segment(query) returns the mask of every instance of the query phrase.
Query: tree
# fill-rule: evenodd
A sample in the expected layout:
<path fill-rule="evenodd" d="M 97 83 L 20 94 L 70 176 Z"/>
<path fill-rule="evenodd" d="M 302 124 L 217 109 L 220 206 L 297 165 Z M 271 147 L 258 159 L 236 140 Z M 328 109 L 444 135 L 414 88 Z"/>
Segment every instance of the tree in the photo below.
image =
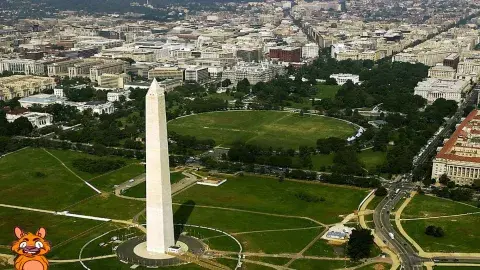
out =
<path fill-rule="evenodd" d="M 447 185 L 450 180 L 446 174 L 442 174 L 440 177 L 439 182 L 444 185 Z"/>
<path fill-rule="evenodd" d="M 427 187 L 435 183 L 437 181 L 434 179 L 432 179 L 428 177 L 425 177 L 422 182 L 423 183 L 425 187 Z"/>
<path fill-rule="evenodd" d="M 429 226 L 427 226 L 425 232 L 426 235 L 432 236 L 434 235 L 436 231 L 436 227 L 431 225 Z"/>
<path fill-rule="evenodd" d="M 444 231 L 441 227 L 437 227 L 434 234 L 435 237 L 443 237 L 445 235 Z"/>
<path fill-rule="evenodd" d="M 358 228 L 353 230 L 347 245 L 347 249 L 346 253 L 352 260 L 357 261 L 361 259 L 370 257 L 371 250 L 373 246 L 374 242 L 374 237 L 369 229 Z"/>
<path fill-rule="evenodd" d="M 377 188 L 375 192 L 375 196 L 377 196 L 382 197 L 387 195 L 388 193 L 386 188 L 382 186 L 378 188 Z"/>
<path fill-rule="evenodd" d="M 33 127 L 29 120 L 25 117 L 19 117 L 21 118 L 17 118 L 10 126 L 10 128 L 12 135 L 26 136 L 30 134 L 32 132 L 33 128 Z"/>
<path fill-rule="evenodd" d="M 327 78 L 325 82 L 326 85 L 337 85 L 337 83 L 336 79 L 332 78 Z"/>

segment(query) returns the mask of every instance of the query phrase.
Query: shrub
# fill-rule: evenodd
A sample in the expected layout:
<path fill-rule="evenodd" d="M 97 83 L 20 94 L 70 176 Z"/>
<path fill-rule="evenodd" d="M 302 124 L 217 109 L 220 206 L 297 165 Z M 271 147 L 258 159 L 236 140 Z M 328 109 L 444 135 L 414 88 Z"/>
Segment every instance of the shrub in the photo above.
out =
<path fill-rule="evenodd" d="M 118 169 L 126 165 L 125 161 L 121 160 L 113 159 L 107 159 L 103 158 L 99 159 L 85 158 L 79 158 L 74 160 L 72 165 L 77 169 L 84 172 L 93 173 L 103 173 L 114 170 Z"/>
<path fill-rule="evenodd" d="M 325 198 L 321 197 L 311 194 L 308 193 L 303 191 L 302 191 L 295 193 L 295 197 L 299 199 L 307 202 L 312 203 L 324 202 L 325 200 Z"/>

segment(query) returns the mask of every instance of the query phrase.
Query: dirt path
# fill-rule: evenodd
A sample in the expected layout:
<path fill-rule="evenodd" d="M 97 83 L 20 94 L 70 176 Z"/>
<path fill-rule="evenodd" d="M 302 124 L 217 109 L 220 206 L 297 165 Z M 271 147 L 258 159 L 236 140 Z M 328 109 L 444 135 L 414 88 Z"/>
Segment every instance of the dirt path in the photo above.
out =
<path fill-rule="evenodd" d="M 288 267 L 293 263 L 293 262 L 299 258 L 303 257 L 303 253 L 305 252 L 312 246 L 328 231 L 328 227 L 318 235 L 305 247 L 295 256 L 288 262 L 283 266 Z"/>
<path fill-rule="evenodd" d="M 402 219 L 402 218 L 399 220 L 404 221 L 408 221 L 421 220 L 438 219 L 443 218 L 456 217 L 472 215 L 480 214 L 480 212 L 473 212 L 469 213 L 460 214 L 450 215 L 439 216 L 429 217 L 414 218 Z"/>

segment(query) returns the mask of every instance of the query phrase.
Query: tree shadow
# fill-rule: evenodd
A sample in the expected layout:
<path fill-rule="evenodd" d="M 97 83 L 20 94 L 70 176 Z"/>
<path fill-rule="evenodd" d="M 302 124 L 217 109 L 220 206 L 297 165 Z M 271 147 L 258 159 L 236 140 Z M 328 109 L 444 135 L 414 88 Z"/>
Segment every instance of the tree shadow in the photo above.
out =
<path fill-rule="evenodd" d="M 175 224 L 180 224 L 175 226 L 175 231 L 174 229 L 175 237 L 175 241 L 177 241 L 180 235 L 184 230 L 185 226 L 184 225 L 188 223 L 189 218 L 193 211 L 195 207 L 196 203 L 191 200 L 189 200 L 185 202 L 175 211 L 173 218 Z"/>

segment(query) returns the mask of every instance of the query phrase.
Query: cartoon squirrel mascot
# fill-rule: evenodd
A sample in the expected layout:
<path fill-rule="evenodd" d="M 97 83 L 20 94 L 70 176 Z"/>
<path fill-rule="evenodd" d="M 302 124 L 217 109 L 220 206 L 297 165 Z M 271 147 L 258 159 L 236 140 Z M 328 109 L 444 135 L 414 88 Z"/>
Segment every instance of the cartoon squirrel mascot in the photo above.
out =
<path fill-rule="evenodd" d="M 17 255 L 14 261 L 14 265 L 16 270 L 48 270 L 48 261 L 44 255 L 49 252 L 51 248 L 49 243 L 44 239 L 46 235 L 46 231 L 43 227 L 39 229 L 36 234 L 26 233 L 21 229 L 19 227 L 15 227 L 14 232 L 17 239 L 12 245 L 11 250 L 17 254 Z"/>

